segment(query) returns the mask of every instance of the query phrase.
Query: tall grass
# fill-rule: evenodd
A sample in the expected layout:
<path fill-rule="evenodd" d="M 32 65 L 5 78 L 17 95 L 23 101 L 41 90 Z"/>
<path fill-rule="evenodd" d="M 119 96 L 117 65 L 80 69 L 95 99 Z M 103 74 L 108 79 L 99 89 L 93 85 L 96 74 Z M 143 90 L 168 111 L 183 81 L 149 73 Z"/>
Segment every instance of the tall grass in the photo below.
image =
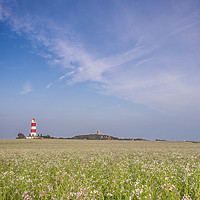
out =
<path fill-rule="evenodd" d="M 200 199 L 200 144 L 189 143 L 185 142 L 145 142 L 123 141 L 85 141 L 63 140 L 0 140 L 0 199 L 100 199 L 125 199 L 129 200 L 134 199 Z"/>

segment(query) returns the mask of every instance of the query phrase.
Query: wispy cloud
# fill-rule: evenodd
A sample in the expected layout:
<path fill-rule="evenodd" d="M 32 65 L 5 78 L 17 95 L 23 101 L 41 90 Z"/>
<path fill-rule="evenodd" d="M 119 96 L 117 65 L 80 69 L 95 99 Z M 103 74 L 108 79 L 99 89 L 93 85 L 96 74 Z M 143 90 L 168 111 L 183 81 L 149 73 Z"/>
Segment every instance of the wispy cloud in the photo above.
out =
<path fill-rule="evenodd" d="M 135 10 L 134 14 L 131 9 L 127 5 L 113 17 L 114 25 L 109 29 L 109 25 L 105 20 L 103 26 L 109 33 L 118 39 L 109 42 L 115 47 L 115 41 L 119 42 L 117 52 L 113 47 L 113 52 L 108 54 L 93 52 L 88 48 L 84 44 L 75 28 L 71 30 L 68 25 L 64 26 L 51 19 L 34 15 L 23 13 L 23 16 L 13 10 L 6 14 L 0 14 L 0 19 L 6 20 L 13 30 L 29 39 L 35 47 L 42 47 L 43 51 L 40 55 L 49 60 L 56 65 L 60 65 L 66 69 L 67 73 L 59 77 L 57 81 L 62 81 L 66 79 L 67 83 L 72 84 L 87 81 L 97 82 L 101 84 L 98 92 L 106 93 L 118 96 L 134 103 L 140 103 L 159 111 L 173 113 L 174 109 L 178 111 L 188 108 L 199 106 L 200 98 L 199 100 L 200 82 L 198 79 L 200 72 L 196 70 L 199 63 L 199 59 L 195 53 L 191 54 L 189 50 L 199 50 L 200 39 L 196 39 L 196 44 L 192 44 L 187 40 L 187 36 L 193 33 L 193 29 L 198 34 L 200 33 L 199 22 L 199 18 L 196 14 L 191 17 L 184 16 L 184 11 L 178 16 L 175 11 L 170 17 L 168 13 L 157 16 L 151 16 L 154 20 L 149 23 L 149 17 L 142 17 Z M 26 86 L 21 93 L 22 94 L 32 91 L 31 86 Z M 46 88 L 50 88 L 53 83 L 49 83 Z M 130 41 L 132 46 L 125 47 Z M 196 73 L 189 73 L 194 70 Z M 98 33 L 94 31 L 94 35 Z M 183 14 L 184 18 L 180 17 Z M 2 13 L 2 6 L 0 12 Z"/>
<path fill-rule="evenodd" d="M 61 81 L 67 77 L 71 76 L 76 72 L 72 71 L 70 72 L 69 72 L 63 75 L 59 78 L 59 81 Z"/>
<path fill-rule="evenodd" d="M 169 28 L 167 31 L 166 35 L 164 36 L 165 38 L 170 37 L 176 34 L 180 34 L 178 33 L 183 32 L 189 29 L 191 29 L 193 30 L 189 33 L 199 31 L 196 28 L 200 22 L 200 18 L 198 14 L 192 14 L 191 16 L 183 18 L 183 19 L 174 24 L 170 27 Z"/>
<path fill-rule="evenodd" d="M 33 91 L 33 90 L 31 86 L 30 82 L 28 82 L 25 84 L 24 85 L 21 92 L 19 94 L 23 95 L 29 93 Z"/>
<path fill-rule="evenodd" d="M 45 87 L 48 89 L 54 84 L 50 83 Z"/>
<path fill-rule="evenodd" d="M 6 20 L 9 16 L 10 14 L 10 10 L 8 6 L 4 5 L 4 1 L 2 0 L 0 0 L 0 20 L 2 21 Z"/>

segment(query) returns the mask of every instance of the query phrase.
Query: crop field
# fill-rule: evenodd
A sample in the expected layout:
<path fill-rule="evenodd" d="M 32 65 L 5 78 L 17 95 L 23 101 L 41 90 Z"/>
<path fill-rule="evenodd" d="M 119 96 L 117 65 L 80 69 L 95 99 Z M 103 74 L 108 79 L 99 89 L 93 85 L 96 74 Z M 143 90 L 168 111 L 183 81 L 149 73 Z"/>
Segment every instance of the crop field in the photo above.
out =
<path fill-rule="evenodd" d="M 0 140 L 0 199 L 93 199 L 171 199 L 200 199 L 200 144 L 188 142 L 161 142 L 109 141 L 93 141 L 71 140 L 44 140 Z"/>

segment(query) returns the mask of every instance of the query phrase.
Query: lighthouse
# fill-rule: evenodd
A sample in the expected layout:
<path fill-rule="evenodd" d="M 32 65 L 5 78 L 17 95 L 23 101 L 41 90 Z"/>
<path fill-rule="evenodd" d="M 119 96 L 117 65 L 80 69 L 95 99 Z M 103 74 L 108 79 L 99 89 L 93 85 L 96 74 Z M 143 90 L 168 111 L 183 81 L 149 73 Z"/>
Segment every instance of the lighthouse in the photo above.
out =
<path fill-rule="evenodd" d="M 31 131 L 30 136 L 32 137 L 36 137 L 36 124 L 34 116 L 31 123 Z"/>

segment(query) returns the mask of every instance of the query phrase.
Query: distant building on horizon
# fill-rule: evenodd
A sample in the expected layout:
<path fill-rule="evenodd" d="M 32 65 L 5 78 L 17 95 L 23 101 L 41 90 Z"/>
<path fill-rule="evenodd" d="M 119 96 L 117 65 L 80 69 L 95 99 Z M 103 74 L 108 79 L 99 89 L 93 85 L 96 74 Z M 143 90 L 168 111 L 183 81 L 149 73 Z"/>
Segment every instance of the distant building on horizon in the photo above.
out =
<path fill-rule="evenodd" d="M 31 131 L 29 135 L 29 136 L 26 137 L 26 139 L 32 139 L 37 138 L 36 131 L 36 122 L 34 116 L 31 123 Z"/>

